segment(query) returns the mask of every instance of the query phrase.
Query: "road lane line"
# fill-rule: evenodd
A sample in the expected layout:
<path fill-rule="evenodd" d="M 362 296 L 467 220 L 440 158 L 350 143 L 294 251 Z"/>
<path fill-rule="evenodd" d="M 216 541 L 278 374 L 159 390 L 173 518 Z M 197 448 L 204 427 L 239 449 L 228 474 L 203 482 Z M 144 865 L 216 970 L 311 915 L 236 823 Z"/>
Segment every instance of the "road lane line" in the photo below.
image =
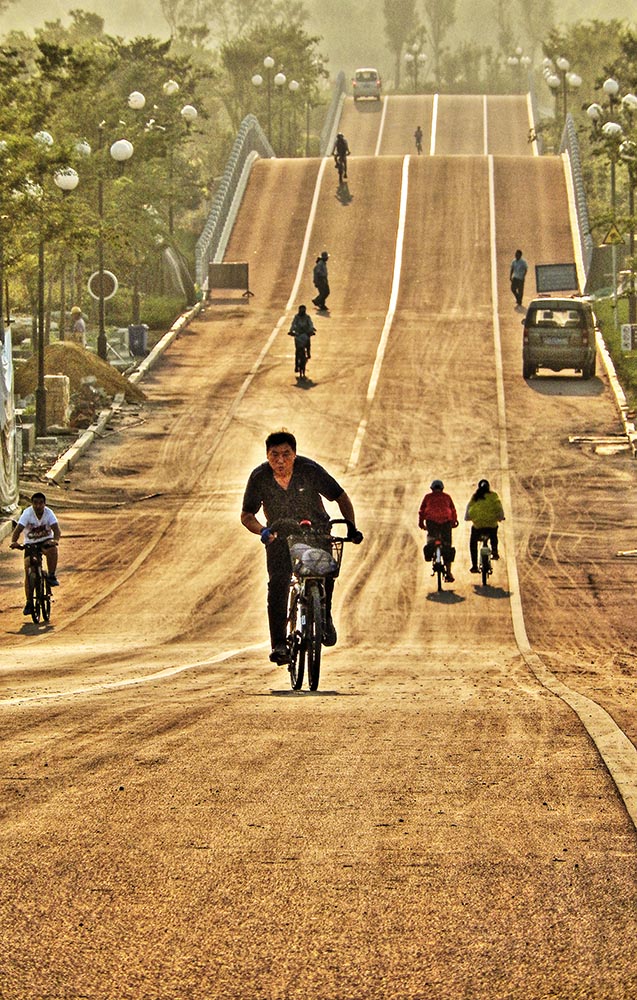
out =
<path fill-rule="evenodd" d="M 510 515 L 503 525 L 512 619 L 515 641 L 525 662 L 540 684 L 567 704 L 576 714 L 595 745 L 616 786 L 633 823 L 637 829 L 637 749 L 608 713 L 597 703 L 570 688 L 556 677 L 533 650 L 526 633 L 515 552 L 508 445 L 500 326 L 499 321 L 495 205 L 494 160 L 490 155 L 488 159 L 492 317 L 496 373 L 499 452 L 503 505 Z"/>
<path fill-rule="evenodd" d="M 382 139 L 385 123 L 389 98 L 385 96 L 382 102 L 383 106 L 376 145 L 375 149 L 374 156 L 379 156 Z"/>
<path fill-rule="evenodd" d="M 138 677 L 87 685 L 64 691 L 43 692 L 35 695 L 16 696 L 11 698 L 0 699 L 0 707 L 9 707 L 28 703 L 48 701 L 88 694 L 92 695 L 111 690 L 122 689 L 156 681 L 161 681 L 192 669 L 219 664 L 235 657 L 258 651 L 269 647 L 269 642 L 262 642 L 216 654 L 210 658 L 163 669 L 151 674 Z"/>
<path fill-rule="evenodd" d="M 382 330 L 368 387 L 363 416 L 360 422 L 347 467 L 347 472 L 353 471 L 359 460 L 362 443 L 365 435 L 369 414 L 375 394 L 387 344 L 396 309 L 400 284 L 408 192 L 408 179 L 410 156 L 406 155 L 403 161 L 401 190 L 398 227 L 395 250 L 394 267 L 389 305 Z"/>
<path fill-rule="evenodd" d="M 430 154 L 431 156 L 435 155 L 437 122 L 438 112 L 438 101 L 439 95 L 435 93 L 433 99 L 431 133 L 430 146 Z"/>

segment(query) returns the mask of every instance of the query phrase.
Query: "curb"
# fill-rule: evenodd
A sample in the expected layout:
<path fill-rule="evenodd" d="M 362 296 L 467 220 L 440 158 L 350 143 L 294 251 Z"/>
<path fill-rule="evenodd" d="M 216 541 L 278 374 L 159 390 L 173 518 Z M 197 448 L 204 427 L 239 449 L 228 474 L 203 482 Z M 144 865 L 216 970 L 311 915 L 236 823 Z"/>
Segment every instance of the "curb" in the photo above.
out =
<path fill-rule="evenodd" d="M 45 475 L 45 480 L 58 484 L 60 479 L 68 472 L 91 445 L 96 437 L 100 437 L 106 425 L 123 404 L 124 394 L 117 395 L 112 406 L 100 412 L 97 421 L 84 431 L 76 441 L 57 461 Z M 149 354 L 129 376 L 128 381 L 135 384 L 142 380 L 182 330 L 203 308 L 203 302 L 199 302 L 192 308 L 180 316 Z"/>
<path fill-rule="evenodd" d="M 599 331 L 596 335 L 598 353 L 602 358 L 620 416 L 623 428 L 629 443 L 633 457 L 637 455 L 637 430 L 633 421 L 628 416 L 630 409 L 628 405 L 624 391 L 620 383 L 611 357 L 602 335 Z"/>

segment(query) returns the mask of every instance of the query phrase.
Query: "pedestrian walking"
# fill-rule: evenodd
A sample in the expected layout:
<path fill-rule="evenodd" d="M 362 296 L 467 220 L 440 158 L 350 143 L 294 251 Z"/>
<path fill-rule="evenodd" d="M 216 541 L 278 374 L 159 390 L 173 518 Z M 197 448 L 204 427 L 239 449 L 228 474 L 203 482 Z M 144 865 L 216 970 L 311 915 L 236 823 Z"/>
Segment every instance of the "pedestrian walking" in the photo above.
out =
<path fill-rule="evenodd" d="M 414 136 L 418 155 L 421 155 L 422 151 L 423 132 L 420 124 L 416 129 Z"/>
<path fill-rule="evenodd" d="M 527 262 L 522 255 L 522 250 L 517 249 L 513 260 L 510 267 L 510 274 L 511 290 L 516 300 L 517 306 L 521 308 L 524 289 L 525 278 L 528 268 Z"/>
<path fill-rule="evenodd" d="M 73 306 L 71 310 L 71 316 L 73 323 L 72 329 L 68 338 L 72 342 L 78 344 L 79 346 L 86 347 L 86 324 L 83 318 L 80 306 Z"/>
<path fill-rule="evenodd" d="M 313 281 L 314 285 L 317 289 L 317 296 L 312 300 L 315 306 L 321 311 L 327 311 L 326 300 L 330 293 L 328 278 L 327 262 L 329 258 L 328 252 L 324 250 L 317 259 L 313 271 Z"/>

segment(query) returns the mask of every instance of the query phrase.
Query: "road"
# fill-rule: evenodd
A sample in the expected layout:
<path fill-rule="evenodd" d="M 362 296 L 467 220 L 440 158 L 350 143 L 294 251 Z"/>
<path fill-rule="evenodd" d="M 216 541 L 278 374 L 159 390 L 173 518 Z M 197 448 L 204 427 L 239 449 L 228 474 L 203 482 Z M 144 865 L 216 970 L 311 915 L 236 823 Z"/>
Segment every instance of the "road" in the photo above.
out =
<path fill-rule="evenodd" d="M 588 439 L 621 433 L 604 373 L 587 383 L 564 372 L 525 382 L 521 375 L 521 327 L 507 281 L 509 262 L 518 245 L 531 264 L 574 259 L 562 161 L 532 156 L 522 98 L 390 98 L 381 106 L 346 103 L 341 124 L 352 149 L 348 191 L 338 193 L 333 165 L 315 160 L 256 163 L 226 257 L 249 262 L 253 300 L 212 305 L 184 331 L 144 383 L 149 402 L 126 412 L 50 498 L 62 522 L 61 572 L 51 629 L 23 622 L 19 559 L 3 548 L 0 716 L 3 801 L 0 992 L 1 998 L 230 998 L 240 1000 L 371 1000 L 441 998 L 629 997 L 637 991 L 634 790 L 635 697 L 633 564 L 614 553 L 633 548 L 637 489 L 628 452 L 601 453 Z M 347 549 L 334 600 L 339 644 L 326 652 L 319 693 L 291 693 L 285 669 L 268 664 L 263 554 L 257 539 L 238 525 L 243 489 L 271 428 L 293 428 L 300 450 L 328 466 L 354 500 L 365 543 Z M 468 531 L 463 522 L 456 533 L 456 583 L 439 596 L 422 557 L 416 510 L 432 478 L 442 477 L 461 514 L 478 479 L 486 475 L 505 501 L 502 555 L 487 593 L 468 574 Z M 324 246 L 330 251 L 330 314 L 318 318 L 307 387 L 296 385 L 288 327 L 297 303 L 311 298 L 311 264 Z M 425 130 L 424 156 L 407 158 L 418 123 Z M 611 749 L 623 735 L 625 752 L 617 764 Z M 531 265 L 525 297 L 535 292 Z"/>

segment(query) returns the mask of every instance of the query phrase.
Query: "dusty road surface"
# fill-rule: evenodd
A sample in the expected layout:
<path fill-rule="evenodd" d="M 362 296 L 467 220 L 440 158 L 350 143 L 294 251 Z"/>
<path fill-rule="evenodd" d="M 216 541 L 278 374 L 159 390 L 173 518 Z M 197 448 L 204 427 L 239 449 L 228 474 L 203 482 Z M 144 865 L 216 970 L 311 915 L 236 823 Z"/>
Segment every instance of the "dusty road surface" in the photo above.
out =
<path fill-rule="evenodd" d="M 521 379 L 520 319 L 507 284 L 509 261 L 519 245 L 530 263 L 574 259 L 562 162 L 531 157 L 524 100 L 511 101 L 486 133 L 498 137 L 498 150 L 485 149 L 483 100 L 439 99 L 436 153 L 406 160 L 399 142 L 414 123 L 413 102 L 391 98 L 385 111 L 386 146 L 379 131 L 383 110 L 345 107 L 343 123 L 352 147 L 348 199 L 338 198 L 333 169 L 316 161 L 257 163 L 226 255 L 250 261 L 252 301 L 213 305 L 178 338 L 144 384 L 149 402 L 125 412 L 49 498 L 63 525 L 60 579 L 50 628 L 36 628 L 21 615 L 20 558 L 3 547 L 0 717 L 2 797 L 1 998 L 308 1000 L 627 998 L 637 993 L 634 566 L 614 552 L 635 547 L 636 474 L 628 451 L 601 452 L 594 441 L 622 431 L 604 373 L 587 382 L 569 373 Z M 300 450 L 325 464 L 353 497 L 365 542 L 347 549 L 334 600 L 339 645 L 325 651 L 319 692 L 291 692 L 285 670 L 268 663 L 263 547 L 238 524 L 243 488 L 271 428 L 293 428 Z M 456 530 L 456 582 L 438 595 L 421 554 L 416 510 L 432 478 L 441 476 L 461 515 L 478 479 L 486 475 L 503 498 L 502 557 L 487 589 L 468 573 L 468 527 Z M 293 308 L 311 298 L 311 264 L 324 246 L 330 251 L 330 314 L 318 316 L 307 385 L 296 384 L 288 328 Z M 473 116 L 454 152 L 446 110 L 455 120 Z"/>

